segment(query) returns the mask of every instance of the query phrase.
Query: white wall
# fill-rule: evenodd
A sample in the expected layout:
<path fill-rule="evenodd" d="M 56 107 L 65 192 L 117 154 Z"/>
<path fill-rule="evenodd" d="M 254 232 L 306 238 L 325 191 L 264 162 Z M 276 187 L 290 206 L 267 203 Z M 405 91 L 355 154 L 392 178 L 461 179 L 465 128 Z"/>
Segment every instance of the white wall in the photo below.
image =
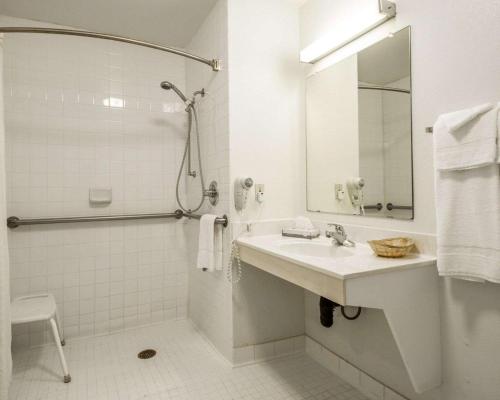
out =
<path fill-rule="evenodd" d="M 498 75 L 500 68 L 500 50 L 498 41 L 487 39 L 499 37 L 500 29 L 498 22 L 500 3 L 486 0 L 471 1 L 461 0 L 437 2 L 429 0 L 417 1 L 397 0 L 398 14 L 397 19 L 333 55 L 325 63 L 335 61 L 385 36 L 388 30 L 412 25 L 413 140 L 415 197 L 415 221 L 401 221 L 343 216 L 325 216 L 325 220 L 417 232 L 435 233 L 435 219 L 433 193 L 432 136 L 424 132 L 424 128 L 433 124 L 438 114 L 489 101 L 498 101 L 500 86 Z M 321 340 L 330 348 L 389 385 L 401 391 L 413 399 L 435 399 L 454 400 L 497 399 L 500 395 L 500 382 L 496 365 L 500 364 L 500 346 L 498 333 L 500 328 L 500 286 L 492 284 L 481 284 L 443 278 L 441 282 L 442 343 L 443 347 L 444 382 L 441 390 L 417 396 L 412 392 L 398 356 L 394 351 L 393 338 L 389 335 L 382 313 L 368 310 L 361 320 L 341 326 L 335 335 L 325 330 Z M 329 7 L 324 0 L 309 0 L 306 10 L 317 10 L 304 12 L 301 25 L 306 38 L 316 33 L 308 30 L 316 17 L 333 25 L 338 21 L 356 18 L 359 7 L 372 6 L 375 0 L 353 2 L 342 0 L 335 2 L 336 7 Z M 307 317 L 315 325 L 316 300 L 306 310 Z M 338 335 L 342 335 L 342 341 L 338 340 Z"/>
<path fill-rule="evenodd" d="M 250 2 L 246 0 L 229 0 L 229 90 L 230 152 L 231 182 L 240 175 L 252 177 L 256 183 L 265 184 L 265 201 L 261 206 L 255 201 L 254 189 L 250 191 L 247 209 L 242 216 L 236 212 L 231 198 L 231 217 L 233 221 L 288 217 L 294 215 L 299 205 L 300 182 L 298 178 L 301 167 L 298 143 L 300 133 L 299 124 L 301 85 L 301 68 L 297 61 L 298 51 L 298 7 L 288 0 L 259 0 Z M 285 283 L 249 266 L 243 266 L 243 280 L 233 288 L 234 343 L 236 347 L 255 344 L 303 334 L 304 330 L 302 290 Z M 255 302 L 256 292 L 260 298 Z M 277 293 L 281 294 L 281 298 L 276 298 Z"/>
<path fill-rule="evenodd" d="M 357 57 L 354 55 L 318 73 L 307 77 L 306 100 L 307 162 L 307 209 L 313 211 L 336 212 L 351 214 L 357 214 L 359 206 L 354 208 L 346 190 L 346 181 L 351 177 L 359 176 L 358 95 L 358 80 Z M 335 184 L 342 184 L 346 194 L 342 200 L 336 198 Z"/>
<path fill-rule="evenodd" d="M 299 129 L 300 112 L 299 99 L 301 87 L 300 80 L 300 66 L 297 62 L 298 46 L 298 18 L 297 7 L 288 0 L 264 1 L 230 0 L 229 5 L 229 33 L 230 119 L 231 181 L 240 175 L 252 177 L 256 183 L 262 183 L 266 185 L 265 203 L 261 206 L 253 200 L 254 194 L 253 189 L 244 218 L 257 219 L 288 217 L 296 212 L 299 202 L 298 194 L 300 186 L 298 178 L 302 166 L 299 161 L 300 150 L 298 146 L 299 137 L 302 133 Z M 232 220 L 240 218 L 232 207 Z"/>
<path fill-rule="evenodd" d="M 174 94 L 160 89 L 159 83 L 167 78 L 184 90 L 185 80 L 185 62 L 183 58 L 135 46 L 96 39 L 49 35 L 7 34 L 5 40 L 5 89 L 7 156 L 7 186 L 8 214 L 27 217 L 163 212 L 171 212 L 177 208 L 173 189 L 187 121 L 183 105 Z M 148 221 L 53 225 L 20 228 L 9 231 L 12 297 L 46 290 L 54 294 L 61 313 L 66 336 L 71 337 L 104 333 L 166 319 L 185 318 L 187 314 L 187 267 L 184 225 L 173 220 L 152 220 Z M 34 345 L 49 339 L 42 325 L 28 324 L 14 329 L 14 344 L 19 345 Z M 113 203 L 106 207 L 89 206 L 88 193 L 89 187 L 110 187 L 113 191 Z M 34 26 L 33 22 L 2 17 L 1 24 Z"/>

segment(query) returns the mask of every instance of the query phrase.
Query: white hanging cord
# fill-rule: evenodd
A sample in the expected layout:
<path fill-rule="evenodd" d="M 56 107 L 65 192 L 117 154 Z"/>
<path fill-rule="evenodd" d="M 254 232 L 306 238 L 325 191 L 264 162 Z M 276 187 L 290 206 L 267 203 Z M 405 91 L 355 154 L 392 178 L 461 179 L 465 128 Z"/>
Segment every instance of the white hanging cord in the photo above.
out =
<path fill-rule="evenodd" d="M 226 277 L 229 282 L 233 284 L 240 282 L 243 273 L 240 256 L 239 249 L 237 242 L 238 238 L 244 233 L 244 229 L 241 229 L 237 236 L 232 240 L 231 245 L 231 249 L 230 256 L 226 271 Z M 236 274 L 235 276 L 233 269 L 236 267 Z M 245 226 L 248 232 L 248 222 Z M 234 259 L 236 262 L 236 266 L 232 263 Z"/>
<path fill-rule="evenodd" d="M 242 275 L 242 271 L 241 260 L 239 252 L 239 248 L 237 244 L 236 239 L 231 242 L 231 249 L 229 262 L 226 271 L 226 277 L 229 282 L 233 284 L 240 282 Z M 233 259 L 236 260 L 236 276 L 234 276 L 233 271 L 234 266 L 233 263 Z"/>

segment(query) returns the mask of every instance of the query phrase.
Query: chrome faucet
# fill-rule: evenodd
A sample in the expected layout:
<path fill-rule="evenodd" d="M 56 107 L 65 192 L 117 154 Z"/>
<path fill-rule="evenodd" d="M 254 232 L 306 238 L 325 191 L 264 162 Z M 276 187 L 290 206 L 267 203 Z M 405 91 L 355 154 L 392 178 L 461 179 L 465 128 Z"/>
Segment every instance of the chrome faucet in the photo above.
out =
<path fill-rule="evenodd" d="M 333 238 L 333 244 L 341 245 L 348 247 L 354 247 L 355 243 L 347 238 L 347 235 L 343 226 L 339 224 L 327 224 L 327 228 L 324 235 L 328 238 Z"/>

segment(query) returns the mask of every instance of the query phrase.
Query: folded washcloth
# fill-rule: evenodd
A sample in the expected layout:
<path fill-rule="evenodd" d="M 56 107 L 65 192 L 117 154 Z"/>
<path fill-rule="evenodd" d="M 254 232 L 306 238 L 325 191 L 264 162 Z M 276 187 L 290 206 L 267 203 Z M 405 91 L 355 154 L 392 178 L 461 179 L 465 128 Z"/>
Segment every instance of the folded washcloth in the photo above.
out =
<path fill-rule="evenodd" d="M 443 121 L 449 131 L 453 132 L 460 128 L 480 115 L 492 109 L 494 105 L 490 103 L 486 103 L 474 107 L 453 112 L 442 115 Z"/>
<path fill-rule="evenodd" d="M 435 169 L 440 170 L 460 170 L 484 166 L 496 163 L 498 159 L 497 137 L 498 133 L 498 106 L 489 103 L 467 109 L 441 115 L 434 126 L 434 153 Z"/>

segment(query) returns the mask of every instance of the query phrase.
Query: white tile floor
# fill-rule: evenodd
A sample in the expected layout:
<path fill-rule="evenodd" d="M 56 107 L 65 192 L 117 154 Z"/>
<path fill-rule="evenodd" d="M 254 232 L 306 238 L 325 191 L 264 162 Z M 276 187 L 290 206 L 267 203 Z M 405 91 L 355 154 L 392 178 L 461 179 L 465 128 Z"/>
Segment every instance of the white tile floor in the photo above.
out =
<path fill-rule="evenodd" d="M 189 321 L 173 321 L 158 325 L 110 335 L 69 341 L 64 348 L 73 380 L 68 384 L 63 383 L 58 359 L 54 347 L 50 346 L 14 353 L 14 379 L 11 387 L 10 400 L 133 400 L 137 399 L 184 400 L 306 400 L 367 400 L 364 396 L 348 384 L 329 372 L 304 354 L 296 355 L 233 369 L 195 329 Z M 139 360 L 136 353 L 146 348 L 155 348 L 158 353 L 153 359 Z"/>

